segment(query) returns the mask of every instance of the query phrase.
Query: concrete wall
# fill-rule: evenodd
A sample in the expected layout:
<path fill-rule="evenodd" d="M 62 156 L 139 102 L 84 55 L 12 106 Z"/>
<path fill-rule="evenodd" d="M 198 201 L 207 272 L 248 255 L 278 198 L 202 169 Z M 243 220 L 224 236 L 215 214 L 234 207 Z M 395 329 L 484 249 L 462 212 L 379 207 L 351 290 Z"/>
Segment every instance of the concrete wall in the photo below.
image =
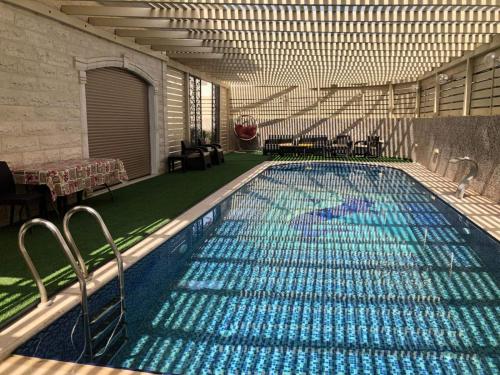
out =
<path fill-rule="evenodd" d="M 468 170 L 465 164 L 461 165 L 448 163 L 451 158 L 456 157 L 469 156 L 479 163 L 479 173 L 476 179 L 472 181 L 471 186 L 477 192 L 488 197 L 496 202 L 500 202 L 500 116 L 474 116 L 472 117 L 457 117 L 423 118 L 415 119 L 413 128 L 414 138 L 414 143 L 418 145 L 415 149 L 415 160 L 432 171 L 458 182 Z M 438 154 L 433 153 L 434 149 L 440 150 Z"/>

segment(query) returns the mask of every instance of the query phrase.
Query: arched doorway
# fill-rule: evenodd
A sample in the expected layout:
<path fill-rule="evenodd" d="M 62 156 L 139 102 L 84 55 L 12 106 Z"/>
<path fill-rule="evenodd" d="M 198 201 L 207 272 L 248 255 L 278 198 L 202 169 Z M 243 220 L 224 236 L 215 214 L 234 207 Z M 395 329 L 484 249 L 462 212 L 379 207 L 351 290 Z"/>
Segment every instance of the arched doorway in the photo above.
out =
<path fill-rule="evenodd" d="M 122 159 L 130 180 L 151 174 L 151 148 L 148 85 L 145 81 L 136 75 L 124 69 L 115 67 L 87 70 L 86 92 L 88 145 L 89 157 L 94 158 L 104 158 L 109 157 Z"/>

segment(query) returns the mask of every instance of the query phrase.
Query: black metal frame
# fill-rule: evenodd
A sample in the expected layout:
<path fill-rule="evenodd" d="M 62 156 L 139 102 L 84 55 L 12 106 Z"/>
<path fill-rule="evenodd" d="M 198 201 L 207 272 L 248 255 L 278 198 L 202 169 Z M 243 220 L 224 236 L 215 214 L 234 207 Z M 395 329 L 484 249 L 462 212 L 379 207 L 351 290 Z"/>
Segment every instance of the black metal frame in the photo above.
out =
<path fill-rule="evenodd" d="M 202 138 L 202 108 L 201 85 L 201 79 L 193 75 L 189 75 L 189 118 L 190 140 L 193 144 L 197 144 Z M 211 139 L 212 143 L 220 143 L 220 86 L 212 83 L 212 122 L 211 126 L 212 130 Z"/>
<path fill-rule="evenodd" d="M 212 83 L 212 136 L 211 143 L 220 143 L 220 86 Z"/>
<path fill-rule="evenodd" d="M 190 142 L 193 144 L 197 144 L 201 141 L 203 141 L 202 136 L 202 109 L 201 84 L 201 79 L 193 75 L 189 75 L 188 83 L 189 116 Z M 220 143 L 220 86 L 212 83 L 212 122 L 211 126 L 212 130 L 211 135 L 211 143 Z"/>
<path fill-rule="evenodd" d="M 197 144 L 198 140 L 201 139 L 202 124 L 201 103 L 201 79 L 195 76 L 189 75 L 189 120 L 190 136 L 190 140 L 193 144 Z"/>

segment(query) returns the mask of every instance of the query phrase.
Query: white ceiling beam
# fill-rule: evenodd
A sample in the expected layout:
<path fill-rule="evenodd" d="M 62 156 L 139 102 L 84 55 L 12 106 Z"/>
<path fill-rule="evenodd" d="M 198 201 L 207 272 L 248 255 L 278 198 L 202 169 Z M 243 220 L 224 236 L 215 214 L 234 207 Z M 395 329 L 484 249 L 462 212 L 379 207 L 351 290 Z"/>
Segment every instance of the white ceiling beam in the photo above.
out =
<path fill-rule="evenodd" d="M 320 62 L 297 62 L 294 64 L 289 64 L 282 66 L 274 62 L 272 63 L 267 63 L 260 66 L 244 64 L 238 66 L 234 65 L 224 65 L 215 63 L 211 64 L 207 64 L 204 66 L 231 70 L 241 68 L 257 70 L 264 67 L 266 68 L 265 73 L 268 69 L 287 70 L 294 71 L 294 68 L 301 67 L 308 67 L 312 71 L 316 69 L 320 70 L 325 68 L 329 68 L 337 70 L 346 70 L 354 72 L 357 74 L 356 70 L 362 71 L 366 69 L 366 71 L 393 72 L 397 69 L 401 68 L 402 70 L 409 71 L 420 68 L 420 67 L 426 69 L 434 64 L 425 62 L 411 64 L 403 63 L 397 63 L 395 62 L 388 65 L 388 68 L 382 68 L 374 62 L 361 62 L 357 65 L 354 61 L 349 68 L 345 68 L 345 65 L 337 62 L 330 63 Z"/>
<path fill-rule="evenodd" d="M 321 75 L 326 78 L 333 78 L 347 75 L 353 78 L 360 79 L 370 80 L 370 78 L 377 78 L 381 76 L 393 77 L 399 80 L 408 78 L 409 77 L 416 77 L 427 70 L 424 69 L 411 69 L 413 70 L 403 69 L 389 73 L 375 70 L 372 70 L 364 74 L 359 74 L 359 72 L 345 71 L 339 71 L 334 75 L 328 76 L 324 74 L 324 69 L 299 73 L 295 71 L 270 70 L 269 74 L 258 74 L 261 72 L 249 69 L 235 70 L 227 70 L 211 67 L 207 67 L 206 70 L 213 74 L 241 74 L 243 73 L 252 74 L 258 77 L 267 77 L 274 79 L 277 77 L 292 79 L 301 76 Z"/>
<path fill-rule="evenodd" d="M 355 32 L 362 33 L 381 32 L 388 33 L 405 31 L 415 33 L 425 32 L 444 33 L 449 32 L 474 33 L 474 32 L 495 34 L 500 33 L 500 22 L 484 23 L 426 23 L 404 22 L 374 22 L 346 23 L 341 22 L 335 23 L 293 23 L 279 22 L 261 23 L 248 21 L 216 21 L 194 20 L 166 20 L 133 18 L 89 17 L 89 23 L 96 26 L 119 27 L 186 29 L 200 29 L 221 30 L 225 29 L 253 31 L 258 32 L 266 31 L 271 32 L 287 32 L 291 31 L 302 32 L 331 33 Z"/>
<path fill-rule="evenodd" d="M 288 66 L 292 68 L 295 67 L 302 67 L 306 68 L 310 67 L 319 66 L 326 68 L 333 68 L 337 66 L 342 66 L 342 64 L 353 64 L 360 63 L 363 65 L 352 65 L 361 71 L 368 65 L 376 66 L 382 64 L 382 63 L 388 65 L 382 69 L 385 71 L 390 71 L 393 66 L 406 65 L 414 65 L 421 64 L 424 66 L 438 66 L 450 60 L 445 60 L 441 61 L 437 60 L 429 61 L 429 59 L 419 59 L 417 62 L 410 59 L 394 61 L 384 60 L 376 61 L 372 59 L 359 57 L 360 58 L 344 59 L 317 60 L 309 59 L 296 60 Z M 263 69 L 269 66 L 281 66 L 279 59 L 258 63 L 241 60 L 237 60 L 229 61 L 226 58 L 219 63 L 225 64 L 227 68 L 233 67 L 237 69 L 241 67 L 249 67 L 255 69 Z M 168 56 L 175 58 L 174 54 Z M 185 56 L 184 58 L 189 58 L 189 56 Z"/>
<path fill-rule="evenodd" d="M 350 42 L 334 42 L 330 43 L 318 42 L 244 42 L 222 41 L 200 41 L 206 46 L 210 46 L 223 49 L 256 50 L 256 51 L 273 49 L 286 50 L 335 50 L 348 48 L 356 50 L 385 50 L 394 51 L 411 49 L 412 50 L 430 50 L 453 51 L 459 51 L 474 48 L 475 43 L 420 43 L 416 42 L 410 43 L 399 43 L 395 42 L 383 43 L 372 43 L 367 41 L 354 43 Z M 161 43 L 162 39 L 148 38 L 148 44 Z"/>
<path fill-rule="evenodd" d="M 295 6 L 298 5 L 310 7 L 325 6 L 332 6 L 332 0 L 154 0 L 154 3 L 170 5 L 181 5 L 185 4 L 196 5 L 237 5 L 267 7 L 277 5 Z M 493 0 L 464 0 L 462 1 L 456 0 L 384 0 L 375 2 L 372 0 L 338 0 L 333 3 L 337 6 L 373 6 L 374 3 L 383 5 L 402 6 L 408 5 L 417 6 L 427 5 L 432 6 L 454 6 L 458 5 L 469 6 L 491 6 Z M 143 4 L 147 1 L 141 0 L 103 0 L 103 2 L 111 4 L 120 4 L 118 3 L 128 4 L 141 3 Z"/>
<path fill-rule="evenodd" d="M 394 54 L 374 55 L 362 54 L 358 51 L 349 51 L 342 55 L 338 54 L 308 55 L 306 54 L 300 55 L 294 55 L 292 59 L 290 55 L 285 54 L 272 54 L 264 55 L 259 53 L 238 55 L 240 54 L 224 54 L 225 61 L 229 62 L 234 61 L 248 61 L 252 63 L 256 63 L 266 61 L 271 61 L 275 60 L 280 62 L 287 61 L 330 61 L 334 60 L 345 61 L 354 60 L 358 58 L 366 59 L 372 61 L 378 62 L 393 61 L 413 61 L 417 62 L 421 60 L 424 61 L 442 61 L 448 58 L 448 56 L 425 56 L 418 54 L 404 55 Z"/>
<path fill-rule="evenodd" d="M 116 35 L 123 37 L 153 37 L 160 36 L 164 38 L 172 39 L 176 39 L 191 38 L 192 40 L 192 35 L 189 31 L 169 30 L 145 30 L 127 29 L 123 30 L 117 29 L 115 32 Z M 147 31 L 147 33 L 144 32 Z"/>
<path fill-rule="evenodd" d="M 271 59 L 277 59 L 281 61 L 296 61 L 303 57 L 313 57 L 319 60 L 326 59 L 330 57 L 336 57 L 340 58 L 347 57 L 366 57 L 380 60 L 384 58 L 392 60 L 397 60 L 403 58 L 431 58 L 436 61 L 443 61 L 462 56 L 463 51 L 443 51 L 435 50 L 431 51 L 419 50 L 409 50 L 396 52 L 387 50 L 387 51 L 380 50 L 376 51 L 362 50 L 355 51 L 349 50 L 334 50 L 330 51 L 318 50 L 278 50 L 256 51 L 245 51 L 245 53 L 231 52 L 227 52 L 227 49 L 222 49 L 214 48 L 212 52 L 223 53 L 227 59 L 240 59 L 252 61 L 268 61 Z"/>
<path fill-rule="evenodd" d="M 403 45 L 398 48 L 383 48 L 383 46 L 376 46 L 376 48 L 358 45 L 357 49 L 348 44 L 342 44 L 329 48 L 312 48 L 304 49 L 289 47 L 291 48 L 262 48 L 210 47 L 214 48 L 214 52 L 224 53 L 228 55 L 239 55 L 250 56 L 254 55 L 267 56 L 282 56 L 286 57 L 310 55 L 311 56 L 456 56 L 461 55 L 464 49 L 428 48 L 416 48 L 411 45 Z"/>
<path fill-rule="evenodd" d="M 389 43 L 382 43 L 360 42 L 355 43 L 339 42 L 325 43 L 327 42 L 249 42 L 219 41 L 195 39 L 145 38 L 135 38 L 136 43 L 146 45 L 174 45 L 197 46 L 206 46 L 215 47 L 219 49 L 236 50 L 241 52 L 267 50 L 319 50 L 326 51 L 342 49 L 373 50 L 384 50 L 393 51 L 410 49 L 413 51 L 423 50 L 422 51 L 436 50 L 443 51 L 461 51 L 474 48 L 475 43 L 399 43 L 395 42 Z"/>
<path fill-rule="evenodd" d="M 271 72 L 270 74 L 280 73 L 279 72 L 293 75 L 302 74 L 305 72 L 315 72 L 322 71 L 326 76 L 325 69 L 332 70 L 330 69 L 341 70 L 343 65 L 333 63 L 331 64 L 310 64 L 298 63 L 293 66 L 289 66 L 282 68 L 275 64 L 265 64 L 261 66 L 223 66 L 215 64 L 203 65 L 204 69 L 215 69 L 221 71 L 227 71 L 236 72 L 240 71 L 263 72 Z M 352 73 L 353 76 L 362 75 L 370 75 L 374 72 L 392 74 L 390 75 L 396 74 L 401 71 L 407 72 L 412 72 L 420 70 L 424 71 L 430 68 L 436 67 L 436 65 L 430 63 L 410 64 L 392 64 L 387 67 L 390 69 L 381 69 L 375 64 L 365 63 L 361 65 L 353 65 L 352 69 L 347 70 Z M 193 62 L 193 66 L 202 65 L 193 60 Z"/>
<path fill-rule="evenodd" d="M 440 62 L 433 62 L 427 59 L 423 59 L 420 61 L 407 62 L 402 60 L 384 61 L 387 65 L 387 66 L 382 67 L 379 61 L 373 59 L 359 58 L 350 60 L 338 59 L 333 61 L 303 60 L 284 61 L 279 59 L 257 62 L 238 60 L 229 61 L 226 59 L 218 63 L 224 63 L 223 67 L 227 68 L 242 67 L 246 66 L 253 68 L 270 67 L 274 66 L 285 69 L 290 68 L 292 69 L 296 66 L 308 66 L 312 68 L 316 66 L 323 67 L 330 67 L 334 68 L 344 66 L 346 62 L 350 63 L 348 69 L 363 69 L 364 67 L 377 66 L 379 70 L 389 71 L 395 66 L 408 66 L 409 68 L 413 66 L 428 66 L 437 64 Z"/>
<path fill-rule="evenodd" d="M 151 48 L 156 51 L 178 52 L 183 52 L 206 53 L 210 53 L 215 52 L 213 48 L 211 47 L 196 47 L 188 46 L 168 45 L 152 45 Z"/>
<path fill-rule="evenodd" d="M 369 82 L 373 80 L 376 80 L 380 82 L 386 82 L 391 81 L 395 82 L 410 81 L 415 80 L 422 72 L 421 70 L 411 71 L 399 71 L 395 73 L 388 74 L 385 72 L 379 72 L 373 71 L 368 74 L 361 75 L 350 72 L 343 71 L 331 76 L 327 76 L 321 71 L 312 72 L 305 74 L 294 74 L 291 72 L 286 72 L 276 71 L 271 74 L 259 74 L 259 71 L 231 71 L 231 72 L 208 69 L 209 74 L 219 75 L 225 78 L 226 75 L 238 75 L 256 81 L 261 81 L 263 85 L 267 82 L 282 80 L 288 80 L 290 81 L 297 80 L 304 77 L 316 77 L 320 76 L 325 81 L 338 81 L 341 79 L 349 79 L 358 82 Z M 203 60 L 207 62 L 211 60 Z"/>
<path fill-rule="evenodd" d="M 141 45 L 152 45 L 175 46 L 198 47 L 202 47 L 204 42 L 200 39 L 178 39 L 156 38 L 135 38 L 135 42 Z"/>
<path fill-rule="evenodd" d="M 413 7 L 405 7 L 387 12 L 384 6 L 376 7 L 372 10 L 364 10 L 365 7 L 324 9 L 320 12 L 303 12 L 295 8 L 285 7 L 273 12 L 266 12 L 265 17 L 256 17 L 256 12 L 243 8 L 231 10 L 226 7 L 219 7 L 208 9 L 195 8 L 191 9 L 160 9 L 135 7 L 63 5 L 60 10 L 69 15 L 94 16 L 104 16 L 132 18 L 165 19 L 179 19 L 191 21 L 202 21 L 207 24 L 213 21 L 238 21 L 248 25 L 253 22 L 284 22 L 288 23 L 311 22 L 415 22 L 440 23 L 447 22 L 461 23 L 476 22 L 497 22 L 500 18 L 500 8 L 491 7 L 487 9 L 465 9 L 461 8 L 457 10 L 433 7 L 421 9 Z"/>
<path fill-rule="evenodd" d="M 293 66 L 289 66 L 282 68 L 275 64 L 266 64 L 260 67 L 243 65 L 238 67 L 224 66 L 213 64 L 204 64 L 203 66 L 208 69 L 215 69 L 223 71 L 240 71 L 237 69 L 252 71 L 271 72 L 270 74 L 273 74 L 277 72 L 284 72 L 296 74 L 301 74 L 304 72 L 299 72 L 296 68 L 308 68 L 307 72 L 323 71 L 327 68 L 342 71 L 342 65 L 338 64 L 310 64 L 298 63 Z M 355 75 L 371 73 L 375 72 L 395 74 L 401 71 L 410 72 L 420 69 L 424 70 L 435 65 L 429 63 L 411 64 L 393 64 L 389 65 L 389 69 L 381 69 L 375 64 L 369 64 L 367 63 L 362 65 L 353 65 L 351 69 L 346 70 Z M 193 62 L 194 66 L 196 66 L 197 62 Z M 265 71 L 261 69 L 265 67 Z"/>
<path fill-rule="evenodd" d="M 414 71 L 403 70 L 392 73 L 373 71 L 363 75 L 345 71 L 339 71 L 337 74 L 329 76 L 325 75 L 324 71 L 315 71 L 302 74 L 298 73 L 277 71 L 272 72 L 272 74 L 259 74 L 259 71 L 244 70 L 238 71 L 226 71 L 215 69 L 207 69 L 209 73 L 223 76 L 228 75 L 238 74 L 242 76 L 253 77 L 253 79 L 262 80 L 262 83 L 272 80 L 278 80 L 287 79 L 291 80 L 296 79 L 299 77 L 311 77 L 320 76 L 326 80 L 336 80 L 349 77 L 357 82 L 362 81 L 370 81 L 374 79 L 379 80 L 381 76 L 389 78 L 382 82 L 393 81 L 415 80 L 424 70 L 412 70 Z M 203 60 L 207 62 L 211 60 Z"/>
<path fill-rule="evenodd" d="M 439 34 L 433 33 L 422 33 L 418 34 L 412 33 L 323 33 L 275 32 L 253 32 L 221 30 L 207 31 L 180 31 L 145 29 L 115 29 L 116 35 L 124 37 L 153 38 L 166 38 L 170 39 L 181 38 L 228 41 L 297 42 L 319 42 L 324 43 L 347 42 L 389 43 L 404 42 L 412 43 L 416 42 L 427 43 L 457 43 L 461 42 L 478 43 L 486 43 L 491 34 L 485 34 L 443 33 Z"/>
<path fill-rule="evenodd" d="M 221 59 L 223 58 L 223 54 L 217 53 L 176 53 L 171 51 L 167 51 L 167 56 L 177 59 L 192 59 L 196 60 L 203 59 Z"/>

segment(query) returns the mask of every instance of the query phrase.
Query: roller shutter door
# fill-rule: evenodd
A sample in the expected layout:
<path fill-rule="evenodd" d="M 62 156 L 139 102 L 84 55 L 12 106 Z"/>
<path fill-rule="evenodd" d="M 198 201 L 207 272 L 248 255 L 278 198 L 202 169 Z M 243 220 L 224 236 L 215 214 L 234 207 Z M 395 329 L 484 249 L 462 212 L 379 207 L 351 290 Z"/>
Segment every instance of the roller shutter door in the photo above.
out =
<path fill-rule="evenodd" d="M 130 180 L 145 176 L 151 173 L 151 162 L 148 103 L 148 85 L 142 79 L 123 69 L 115 68 L 101 68 L 88 71 L 86 90 L 89 154 L 91 158 L 117 158 L 122 159 Z"/>

